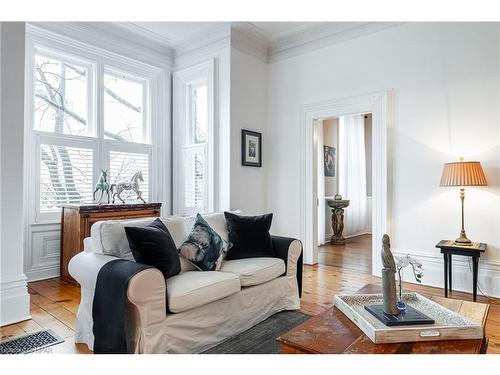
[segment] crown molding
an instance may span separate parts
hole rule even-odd
[[[155,43],[163,48],[166,48],[172,52],[174,44],[171,39],[170,39],[152,31],[141,26],[133,22],[116,22],[113,23],[116,27],[134,34],[141,37],[143,40],[145,39],[154,43]]]
[[[174,52],[172,48],[158,43],[152,43],[148,40],[113,23],[103,22],[35,22],[30,24],[35,27],[41,29],[90,45],[95,46],[103,50],[107,50],[152,65],[163,68],[170,67],[173,65],[173,60]]]
[[[189,61],[193,61],[229,46],[267,63],[271,63],[332,45],[381,31],[402,24],[395,22],[331,22],[311,23],[281,34],[271,39],[261,30],[250,22],[238,22],[217,24],[200,31],[179,43],[173,44],[171,40],[131,22],[37,22],[32,25],[66,36],[70,38],[127,56],[160,67],[182,66]]]
[[[270,41],[268,37],[258,28],[249,22],[236,22],[231,24],[231,47],[248,54],[268,64],[268,53]]]
[[[174,60],[176,69],[203,58],[207,56],[213,56],[216,51],[230,47],[231,31],[231,24],[229,23],[219,25],[215,25],[196,33],[178,44],[174,45]]]
[[[395,22],[324,22],[320,23],[314,23],[310,26],[284,34],[272,40],[269,47],[269,55],[268,59],[270,63],[302,54],[318,49],[381,31],[402,24]]]

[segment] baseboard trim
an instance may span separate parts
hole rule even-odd
[[[30,298],[27,289],[26,278],[24,275],[20,278],[1,282],[0,287],[0,326],[16,323],[31,318],[30,313]]]
[[[347,236],[343,236],[347,239],[350,239],[356,237],[358,237],[364,235],[371,235],[372,233],[371,231],[367,231],[365,232],[364,232],[353,234]],[[330,234],[326,234],[324,241],[321,245],[329,243],[331,240],[331,236],[334,234],[332,233]]]
[[[444,266],[442,257],[413,253],[408,254],[423,263],[424,276],[422,280],[423,285],[436,287],[444,289]],[[479,287],[487,296],[491,297],[500,298],[500,273],[497,265],[486,261],[481,263],[481,259],[479,263],[478,283]],[[454,256],[452,266],[453,291],[472,293],[473,284],[472,277],[472,272],[469,268],[468,260],[464,257]],[[413,278],[411,271],[407,269],[403,277],[404,281],[417,284]],[[393,250],[394,255],[403,256],[409,253]],[[482,294],[478,288],[478,296]]]
[[[53,267],[55,266],[44,268],[36,269],[28,271],[26,271],[26,275],[28,279],[29,282],[33,282],[58,277],[60,276],[60,268],[57,264],[57,266]]]

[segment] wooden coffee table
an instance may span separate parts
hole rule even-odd
[[[284,354],[307,354],[311,353],[324,354],[452,354],[477,354],[486,352],[488,342],[487,338],[480,340],[451,340],[389,344],[375,344],[348,318],[335,306],[310,319],[278,338]],[[479,323],[484,327],[487,316],[489,305],[485,304],[444,298],[435,296],[426,296],[451,310],[456,312],[471,320]],[[357,292],[360,293],[381,293],[380,285],[368,284]]]

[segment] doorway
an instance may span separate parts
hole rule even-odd
[[[390,147],[388,147],[388,135],[390,127],[390,92],[375,93],[317,103],[305,106],[302,111],[301,144],[301,153],[302,161],[301,165],[300,182],[301,191],[300,202],[301,237],[304,249],[304,259],[306,264],[318,264],[318,253],[317,174],[314,153],[317,142],[315,138],[314,125],[317,120],[337,118],[357,114],[372,113],[372,212],[371,217],[372,227],[371,250],[372,248],[371,271],[373,275],[380,275],[380,261],[378,253],[384,232],[390,234],[390,208],[388,199],[390,183]]]
[[[317,119],[314,124],[315,154],[316,158],[315,162],[317,169],[317,197],[318,263],[326,265],[335,266],[364,273],[371,273],[372,253],[372,225],[371,221],[372,195],[372,113],[342,116],[337,118]]]

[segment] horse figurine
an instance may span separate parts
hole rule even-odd
[[[93,193],[93,199],[95,202],[96,198],[96,194],[99,190],[101,193],[100,197],[97,203],[101,205],[104,194],[105,192],[107,196],[107,202],[109,205],[110,201],[110,186],[108,182],[107,181],[107,172],[106,170],[102,170],[100,176],[96,185],[95,184],[95,189]]]
[[[136,194],[138,199],[139,199],[144,203],[146,203],[142,197],[142,192],[140,189],[140,182],[144,182],[142,171],[139,170],[134,174],[129,182],[120,182],[115,184],[111,184],[110,190],[112,194],[112,202],[115,203],[115,196],[125,205],[125,201],[121,198],[120,194],[125,190],[133,190]]]

